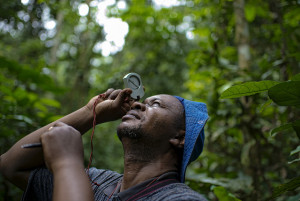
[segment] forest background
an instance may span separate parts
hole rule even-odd
[[[243,200],[247,201],[262,200],[294,201],[300,199],[299,185],[300,181],[299,160],[299,116],[300,94],[299,90],[300,54],[300,0],[294,0],[149,0],[145,1],[139,0],[128,1],[114,0],[93,1],[67,0],[12,0],[1,1],[0,14],[0,109],[0,154],[4,153],[19,139],[38,128],[63,116],[83,106],[92,97],[110,88],[123,88],[123,75],[134,71],[142,76],[147,96],[161,93],[174,94],[207,104],[210,117],[206,127],[206,138],[204,151],[199,159],[188,167],[186,183],[192,188],[211,200],[229,201]],[[122,172],[122,148],[116,136],[116,128],[118,121],[97,126],[94,138],[94,155],[93,166],[111,169]],[[20,200],[23,193],[0,176],[0,200]],[[290,104],[281,104],[273,98],[271,89],[279,83],[288,83],[294,86],[284,86],[280,96],[295,101]],[[90,132],[83,136],[86,164],[90,151]],[[227,99],[223,99],[226,89],[232,96]],[[242,86],[238,89],[228,90],[233,85]]]

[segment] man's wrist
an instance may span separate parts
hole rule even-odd
[[[72,126],[75,128],[80,131],[80,132],[82,135],[87,131],[92,128],[93,124],[93,110],[92,110],[87,106],[85,106],[80,109],[82,112],[80,114],[81,124],[83,128],[76,128],[76,125]]]
[[[86,116],[88,120],[92,120],[93,118],[93,111],[94,113],[93,108],[88,107],[90,106],[85,105],[82,109],[84,110],[85,116],[85,118]]]
[[[59,173],[59,172],[67,170],[76,169],[84,169],[84,166],[83,161],[76,159],[63,159],[65,160],[61,160],[55,163],[50,167],[53,174]]]

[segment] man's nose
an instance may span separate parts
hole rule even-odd
[[[137,101],[135,101],[131,106],[132,109],[135,109],[145,111],[146,107],[145,104],[141,103]]]

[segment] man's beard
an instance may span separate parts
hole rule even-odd
[[[142,137],[142,132],[141,125],[133,127],[128,127],[122,128],[118,127],[117,132],[117,134],[120,140],[122,140],[123,137],[126,137],[132,139],[138,139]]]
[[[124,154],[133,161],[137,162],[143,162],[147,161],[148,162],[150,161],[157,156],[153,151],[152,147],[151,140],[144,139],[150,136],[144,133],[140,125],[136,126],[128,127],[123,128],[119,126],[117,130],[117,134],[121,142],[123,138],[127,138],[132,140],[129,147],[132,147],[123,151],[127,152]],[[140,141],[140,140],[143,136],[144,140]]]

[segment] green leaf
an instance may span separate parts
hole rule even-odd
[[[283,125],[282,125],[271,130],[271,136],[274,137],[277,133],[281,131],[286,130],[293,127],[293,124],[292,123],[288,123]]]
[[[51,77],[42,73],[38,70],[29,66],[25,65],[22,65],[15,61],[9,59],[0,55],[0,69],[5,69],[11,74],[15,75],[17,80],[24,83],[34,83],[38,85],[40,89],[46,90],[54,92],[59,93],[63,92],[63,89],[58,87],[54,82]]]
[[[298,121],[294,121],[293,124],[293,128],[295,131],[299,139],[300,139],[300,120],[296,120]]]
[[[8,114],[7,119],[13,119],[25,122],[28,124],[32,125],[33,123],[32,118],[31,120],[28,116],[22,115],[9,115]]]
[[[251,162],[251,157],[249,155],[251,147],[253,147],[255,144],[255,140],[252,140],[250,141],[243,146],[241,153],[241,163],[245,166],[249,166],[249,165]]]
[[[251,22],[255,19],[256,15],[256,6],[251,5],[247,4],[245,7],[245,17],[249,23],[250,22]]]
[[[288,191],[292,191],[299,187],[300,185],[300,176],[294,178],[293,179],[286,183],[276,187],[273,192],[272,197],[271,196],[270,200],[275,198],[283,194]]]
[[[42,103],[48,106],[50,106],[58,108],[60,107],[60,103],[57,101],[53,99],[43,98],[41,100]]]
[[[288,196],[288,199],[285,201],[299,201],[300,199],[300,193],[296,194],[298,195],[292,196]]]
[[[297,74],[294,76],[293,76],[291,80],[294,81],[300,81],[300,73],[298,74]]]
[[[288,164],[292,164],[292,163],[300,161],[300,158],[296,159],[292,161],[289,161]]]
[[[291,151],[290,155],[292,155],[296,153],[300,152],[300,144],[297,148],[292,151]]]
[[[232,98],[236,98],[244,96],[248,96],[253,95],[257,93],[262,93],[260,92],[266,91],[272,87],[278,84],[280,82],[275,81],[265,80],[266,81],[252,82],[247,82],[242,84],[236,85],[233,86],[229,88],[222,93],[220,98],[223,99]]]
[[[299,17],[300,8],[298,7],[293,7],[286,12],[285,13],[283,17],[286,24],[287,24],[292,27],[295,27],[299,26],[300,16]]]
[[[259,109],[260,113],[261,112],[273,102],[271,99],[267,99],[269,100],[265,102]]]
[[[50,122],[53,122],[63,117],[65,115],[54,115],[56,116],[52,116],[47,119],[49,123]]]
[[[293,128],[297,135],[300,140],[300,120],[296,120],[296,121],[282,125],[271,130],[271,132],[270,132],[272,137],[274,137],[278,132],[292,128]]]
[[[217,197],[219,201],[241,201],[241,200],[237,198],[232,194],[228,192],[225,188],[221,186],[216,186],[218,187],[213,187],[213,191],[216,196]]]
[[[281,106],[295,106],[300,105],[300,81],[288,81],[276,85],[272,87],[268,90],[268,94],[271,99],[277,104]]]

